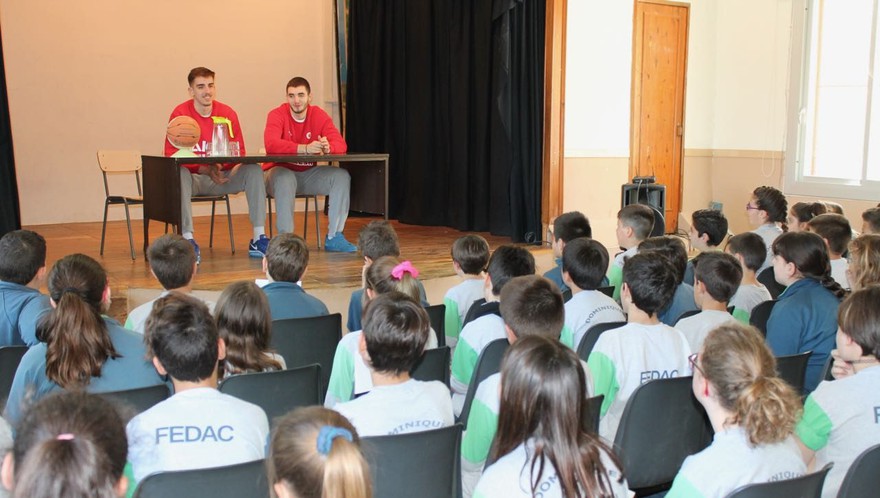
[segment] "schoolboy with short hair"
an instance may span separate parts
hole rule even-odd
[[[31,346],[39,342],[36,336],[36,326],[41,317],[51,309],[49,298],[38,290],[46,278],[46,241],[40,234],[27,230],[16,230],[6,233],[0,240],[0,304],[0,346],[26,345]]]
[[[181,236],[176,234],[165,234],[154,241],[147,250],[147,257],[149,262],[151,273],[159,282],[164,290],[157,298],[149,301],[135,308],[129,313],[124,326],[128,329],[143,334],[146,321],[156,300],[174,291],[186,294],[192,294],[192,283],[197,272],[198,265],[197,258],[192,244]],[[213,303],[207,303],[209,308],[213,309]]]
[[[146,324],[145,340],[154,365],[160,375],[169,375],[173,384],[175,394],[132,419],[128,424],[129,458],[135,479],[139,481],[148,475],[158,472],[226,466],[264,458],[269,426],[265,412],[259,407],[218,391],[218,364],[225,356],[225,343],[220,339],[213,317],[205,304],[192,296],[172,292],[157,300]]]
[[[452,360],[450,384],[453,392],[453,405],[456,415],[460,414],[465,395],[479,355],[488,343],[505,337],[504,320],[492,310],[466,324],[462,330]],[[494,309],[500,313],[500,296],[505,285],[515,277],[535,274],[535,261],[533,255],[525,249],[511,245],[502,245],[495,250],[489,260],[484,287],[484,295],[487,303],[482,306],[483,311]]]
[[[688,358],[691,352],[686,339],[681,332],[660,322],[657,313],[671,301],[677,285],[676,271],[667,259],[650,253],[640,253],[629,259],[624,267],[621,301],[628,318],[628,325],[607,331],[600,336],[587,361],[593,380],[593,396],[605,395],[602,406],[599,435],[613,442],[623,410],[630,396],[639,385],[657,378],[670,378],[689,375]]]
[[[693,285],[684,282],[684,276],[687,264],[687,253],[684,243],[680,237],[666,235],[648,238],[639,245],[639,252],[650,252],[666,258],[672,263],[677,284],[673,298],[664,308],[659,311],[658,317],[662,323],[673,327],[683,313],[698,309],[694,299]]]
[[[728,311],[728,303],[736,292],[742,280],[742,268],[738,260],[732,255],[714,251],[700,254],[694,260],[695,274],[694,297],[697,306],[701,309],[700,313],[680,320],[675,324],[675,328],[683,333],[687,339],[692,351],[699,351],[708,333],[719,326],[737,321]]]
[[[694,212],[691,219],[692,223],[688,234],[691,247],[701,252],[712,251],[718,251],[720,245],[728,233],[728,221],[721,211],[712,209],[702,209]],[[690,285],[694,285],[694,268],[692,262],[688,261],[683,282]]]
[[[596,324],[626,320],[621,308],[612,298],[597,290],[605,278],[604,274],[609,262],[609,256],[606,248],[595,240],[584,238],[578,238],[565,245],[562,260],[562,275],[564,280],[572,290],[572,297],[565,305],[565,321],[561,341],[572,349],[576,349],[589,328]]]
[[[587,217],[580,212],[576,211],[572,211],[560,215],[555,218],[548,234],[550,239],[552,251],[556,266],[542,275],[557,285],[561,292],[565,293],[569,288],[562,276],[562,257],[565,246],[570,242],[575,239],[583,237],[592,238],[592,231],[590,223]]]
[[[815,217],[808,222],[808,230],[817,234],[822,237],[827,246],[830,260],[832,277],[842,288],[847,289],[851,288],[847,275],[848,261],[842,257],[852,239],[852,229],[848,220],[841,214],[827,213]]]
[[[473,234],[469,234],[459,238],[453,244],[451,251],[453,267],[461,282],[447,291],[444,297],[445,313],[445,323],[444,327],[447,345],[454,350],[456,344],[467,313],[473,303],[483,297],[484,274],[489,258],[489,245],[483,237]]]
[[[731,237],[728,241],[725,252],[734,256],[740,263],[743,275],[740,285],[735,294],[728,304],[734,307],[733,316],[742,323],[748,325],[750,321],[750,316],[754,307],[761,303],[772,299],[771,295],[764,285],[757,280],[757,273],[763,264],[767,253],[765,243],[760,236],[752,232],[747,232]]]
[[[364,315],[364,328],[360,338],[360,352],[369,368],[373,386],[369,392],[353,400],[336,405],[334,409],[350,420],[361,437],[400,434],[415,432],[445,427],[455,424],[449,390],[442,382],[436,381],[425,382],[412,379],[410,373],[423,354],[428,340],[430,325],[426,310],[403,294],[395,291],[377,296],[368,303]]]
[[[880,207],[873,207],[866,210],[862,213],[862,217],[863,223],[861,229],[861,234],[880,234]]]
[[[613,298],[620,303],[620,295],[622,280],[622,271],[626,259],[636,254],[640,243],[650,236],[654,223],[654,214],[650,207],[640,204],[631,204],[621,209],[617,215],[618,219],[616,233],[618,244],[624,252],[616,255],[608,271],[607,277],[609,284],[614,287]]]
[[[261,287],[268,299],[272,321],[276,320],[322,316],[330,314],[325,304],[317,298],[306,293],[299,283],[307,271],[309,260],[309,248],[303,239],[297,235],[290,233],[282,233],[271,239],[263,260],[263,271],[271,283]]]

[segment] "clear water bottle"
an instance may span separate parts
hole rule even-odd
[[[228,156],[229,131],[227,125],[224,123],[214,123],[213,128],[211,155],[214,156]]]

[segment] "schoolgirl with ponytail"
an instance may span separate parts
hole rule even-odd
[[[708,334],[700,352],[691,356],[694,395],[706,411],[715,433],[713,441],[709,447],[685,460],[666,497],[673,498],[694,496],[711,497],[724,497],[743,485],[794,478],[804,474],[806,469],[793,434],[800,407],[799,398],[787,383],[777,377],[775,358],[756,329],[735,323],[719,326]]]
[[[786,223],[788,211],[788,203],[783,193],[774,187],[762,186],[754,190],[750,199],[746,206],[746,211],[750,224],[756,228],[752,232],[760,235],[767,248],[767,255],[763,264],[759,269],[759,273],[766,268],[770,267],[772,258],[771,247],[776,238],[789,229]]]
[[[806,393],[812,392],[820,380],[822,369],[834,345],[837,328],[836,317],[838,306],[845,292],[831,276],[831,266],[825,242],[819,235],[809,232],[792,232],[781,235],[774,243],[772,249],[774,254],[773,265],[775,280],[787,288],[778,298],[767,324],[767,342],[776,357],[812,351],[806,372],[804,389]]]
[[[20,417],[24,403],[33,402],[50,392],[58,390],[103,392],[130,389],[158,384],[162,382],[152,365],[145,357],[145,349],[141,335],[127,330],[114,320],[101,314],[110,307],[110,289],[106,273],[98,262],[86,255],[74,254],[65,257],[56,262],[49,274],[48,285],[52,310],[38,327],[37,336],[42,342],[30,348],[23,358],[16,372],[6,407],[6,418],[15,423]]]
[[[798,202],[792,205],[787,218],[787,222],[788,230],[794,232],[803,231],[807,230],[807,223],[817,216],[828,212],[827,206],[822,202],[817,201],[815,202]]]
[[[371,480],[369,469],[360,449],[360,440],[355,429],[346,418],[334,411],[321,407],[308,407],[297,409],[281,418],[272,432],[270,454],[267,460],[269,482],[272,486],[273,498],[372,498]]]

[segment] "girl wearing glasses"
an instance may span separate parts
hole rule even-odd
[[[788,229],[786,222],[788,211],[788,203],[782,192],[775,188],[768,186],[761,186],[754,190],[751,198],[745,207],[749,222],[755,228],[752,232],[761,236],[767,248],[767,256],[758,273],[770,266],[772,261],[771,247],[776,238]]]

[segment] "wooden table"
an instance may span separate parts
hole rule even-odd
[[[149,242],[149,221],[154,220],[175,225],[179,234],[181,227],[181,201],[179,168],[184,164],[241,163],[245,164],[273,162],[299,163],[318,162],[335,162],[348,171],[351,176],[350,210],[382,215],[388,220],[388,172],[389,154],[369,153],[349,153],[334,155],[252,155],[237,157],[208,157],[204,156],[186,157],[142,156],[144,232],[144,249],[145,255]]]

